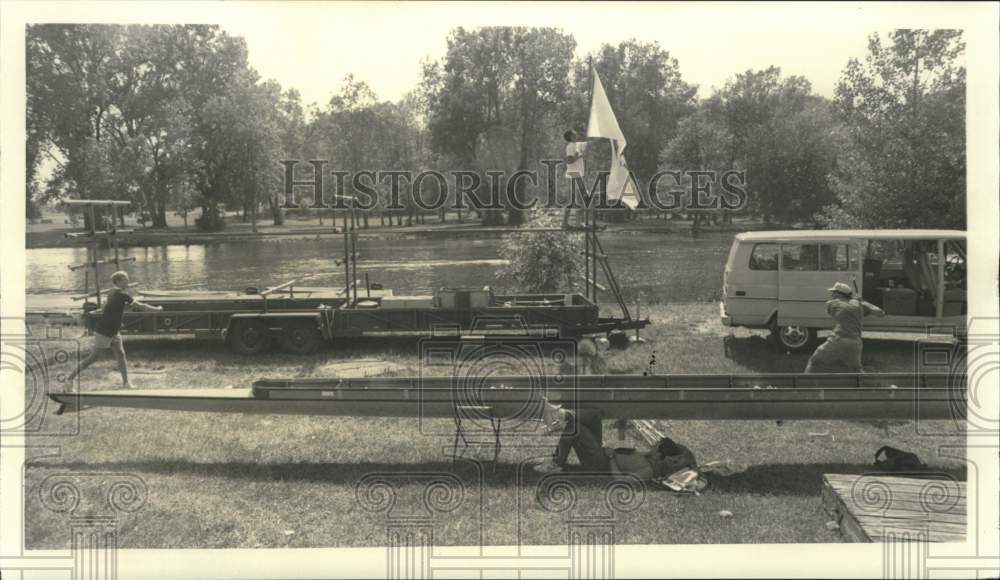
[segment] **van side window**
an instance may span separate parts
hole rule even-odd
[[[778,270],[778,248],[777,244],[767,243],[761,243],[754,246],[749,263],[749,269],[754,270],[774,271]]]
[[[820,247],[820,270],[827,271],[852,271],[857,269],[857,252],[852,250],[849,244],[822,244]]]
[[[815,271],[819,269],[818,258],[818,244],[787,244],[782,246],[782,270],[789,271]]]

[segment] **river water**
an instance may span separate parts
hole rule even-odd
[[[312,240],[292,239],[218,242],[206,245],[176,245],[126,248],[121,254],[137,260],[123,266],[143,289],[178,290],[240,290],[248,286],[265,287],[312,275],[303,285],[343,287],[345,271],[332,262],[343,255],[342,239],[332,237]],[[643,303],[710,301],[719,298],[724,265],[734,233],[675,234],[631,233],[614,235],[609,232],[600,236],[626,300],[633,302],[640,291]],[[407,238],[389,239],[359,238],[358,278],[367,272],[371,281],[393,289],[397,295],[428,294],[441,287],[497,286],[496,271],[504,264],[497,252],[501,238],[491,235],[484,238]],[[27,250],[27,306],[72,306],[69,295],[84,291],[84,270],[72,272],[67,266],[86,261],[86,248],[45,248]],[[608,292],[601,300],[614,300]],[[110,275],[109,265],[101,270]]]

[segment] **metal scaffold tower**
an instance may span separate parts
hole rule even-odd
[[[84,294],[72,296],[72,300],[85,300],[95,296],[97,306],[101,307],[102,301],[100,278],[100,269],[102,265],[113,264],[116,270],[120,269],[121,264],[134,261],[135,257],[121,257],[119,235],[131,233],[132,229],[118,228],[122,209],[131,203],[127,201],[109,200],[64,200],[64,204],[71,207],[78,207],[84,210],[88,219],[85,231],[64,234],[69,238],[87,238],[90,242],[87,248],[87,262],[69,266],[71,271],[85,270]],[[106,258],[102,257],[102,243],[106,240],[107,247],[113,252],[112,257]],[[91,278],[93,278],[93,290],[91,290]]]
[[[584,244],[585,280],[585,296],[596,305],[598,300],[598,290],[610,290],[622,312],[625,321],[632,321],[631,314],[623,296],[616,277],[608,260],[608,256],[603,249],[597,234],[599,230],[596,218],[596,210],[586,208],[584,216],[585,239]],[[598,264],[608,284],[607,288],[600,286],[597,281]]]

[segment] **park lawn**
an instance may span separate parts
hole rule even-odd
[[[382,472],[397,485],[398,500],[388,516],[421,515],[428,474],[455,474],[465,492],[453,511],[434,515],[434,542],[439,545],[561,544],[567,542],[567,517],[589,514],[613,517],[616,543],[734,543],[837,542],[840,535],[827,529],[819,494],[823,473],[862,473],[871,466],[873,452],[885,443],[915,452],[935,470],[964,479],[964,437],[920,434],[950,430],[946,422],[916,425],[841,421],[754,422],[660,421],[661,428],[693,449],[701,462],[725,461],[731,474],[712,476],[712,486],[698,498],[647,489],[637,510],[610,513],[604,506],[606,479],[583,479],[577,487],[577,506],[566,512],[547,511],[534,499],[539,479],[524,462],[550,453],[556,437],[532,434],[504,437],[504,449],[494,474],[488,463],[461,462],[453,466],[448,456],[454,426],[450,420],[225,415],[106,409],[56,416],[50,404],[43,418],[44,431],[79,435],[34,437],[31,444],[59,446],[59,454],[29,448],[26,496],[26,540],[29,548],[66,548],[70,541],[67,514],[48,511],[38,498],[38,485],[49,475],[70,473],[109,485],[115,474],[134,474],[143,480],[147,494],[142,510],[120,515],[119,547],[133,548],[353,547],[385,545],[387,514],[365,511],[355,489],[364,476]],[[228,353],[221,344],[176,340],[126,339],[136,383],[145,388],[249,386],[257,378],[289,376],[329,376],[329,364],[347,359],[380,357],[400,365],[403,375],[417,371],[416,341],[356,341],[309,358],[270,354],[249,359]],[[737,331],[727,358],[722,339],[730,332],[719,324],[714,303],[656,306],[643,311],[655,323],[641,333],[650,342],[607,354],[609,373],[740,373],[801,371],[808,357],[775,352],[756,331]],[[911,371],[915,360],[913,340],[894,338],[866,338],[865,365],[870,371]],[[119,379],[109,359],[84,372],[84,390],[115,388]],[[606,423],[605,445],[636,446],[635,441],[619,441],[610,421]],[[451,367],[428,367],[424,373],[449,374]],[[959,448],[954,458],[938,452],[947,445]],[[732,511],[733,519],[720,518],[719,510]],[[487,449],[469,453],[487,459]]]

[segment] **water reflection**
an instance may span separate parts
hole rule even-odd
[[[265,287],[298,278],[313,286],[343,286],[345,269],[334,265],[334,260],[343,258],[342,241],[328,239],[213,243],[208,245],[176,245],[122,249],[121,256],[137,258],[135,262],[122,265],[143,288],[167,290],[235,290],[251,285]],[[604,235],[601,239],[627,300],[632,301],[641,290],[644,303],[706,301],[719,297],[723,267],[734,234],[702,233],[697,236],[656,234]],[[427,294],[440,287],[496,285],[496,271],[504,264],[497,252],[500,239],[360,239],[358,275],[362,280],[366,271],[372,282],[378,282],[400,294]],[[29,295],[81,293],[84,285],[84,271],[72,272],[67,266],[87,261],[87,248],[28,249],[27,254],[27,288]],[[113,266],[102,267],[102,288],[107,286]]]

